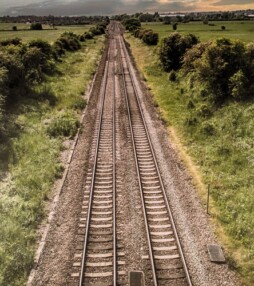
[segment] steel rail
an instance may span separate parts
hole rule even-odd
[[[115,118],[116,112],[116,107],[115,100],[116,96],[115,83],[115,58],[114,56],[113,73],[113,97],[114,95],[113,102],[113,147],[112,145],[113,153],[113,285],[116,286],[117,284],[117,242],[116,221],[116,122]],[[115,45],[115,41],[114,39],[114,43]]]
[[[148,242],[149,251],[149,255],[151,264],[153,280],[154,281],[154,285],[157,286],[157,280],[153,253],[151,244],[151,240],[148,222],[147,218],[145,205],[144,198],[142,194],[142,184],[139,169],[138,161],[135,142],[134,134],[132,125],[131,120],[130,108],[129,103],[127,88],[126,84],[124,71],[121,52],[120,50],[120,63],[123,79],[124,91],[126,102],[128,115],[129,125],[132,141],[133,150],[134,154],[136,168],[139,186],[140,194],[141,194],[142,208],[143,209],[145,225]],[[121,45],[120,41],[119,39],[119,44],[121,48]]]
[[[93,198],[95,181],[96,173],[96,169],[98,161],[98,158],[99,146],[101,134],[103,115],[106,93],[106,88],[108,80],[109,67],[110,51],[110,46],[109,44],[106,63],[104,76],[102,84],[102,92],[101,105],[99,117],[99,122],[96,145],[94,162],[90,192],[89,202],[87,214],[87,220],[86,225],[85,238],[82,256],[81,269],[80,277],[79,282],[79,286],[82,286],[84,282],[85,262],[86,257],[88,240],[89,234],[89,228],[91,219],[91,215]],[[114,263],[114,270],[115,268],[115,264],[117,263]],[[113,274],[115,278],[115,273],[113,273]],[[116,285],[114,282],[114,286]]]
[[[167,211],[171,221],[173,230],[175,236],[178,249],[183,265],[183,266],[185,273],[187,282],[189,286],[192,286],[192,282],[190,276],[185,258],[183,252],[181,244],[176,228],[176,226],[172,212],[170,208],[168,200],[163,182],[160,172],[153,146],[144,116],[140,101],[137,90],[132,73],[130,68],[130,64],[128,60],[126,60],[127,66],[130,76],[135,95],[144,126],[153,158],[153,160],[155,164],[159,179],[162,190],[165,203],[166,203]],[[126,59],[128,58],[129,60],[128,54],[123,37],[124,36],[119,36],[121,37],[121,41]],[[148,240],[149,244],[151,243],[150,236],[149,234],[149,238]],[[148,249],[152,249],[151,245]],[[142,203],[144,201],[143,197],[142,199]],[[140,175],[138,175],[139,177],[139,181],[140,179]],[[135,157],[137,157],[136,154]]]

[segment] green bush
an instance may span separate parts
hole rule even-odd
[[[182,65],[182,60],[186,51],[194,45],[198,43],[198,39],[194,35],[190,34],[186,35],[182,35],[178,33],[173,33],[168,37],[163,39],[161,44],[159,53],[160,59],[160,61],[165,71],[169,72],[170,71],[179,69]]]
[[[89,32],[85,32],[84,35],[85,39],[93,39],[93,34]]]
[[[22,42],[22,40],[21,39],[16,37],[16,38],[4,40],[0,42],[0,45],[3,46],[14,45],[16,46],[21,44]]]
[[[56,59],[58,59],[65,54],[66,48],[65,50],[63,42],[58,39],[53,45],[52,47],[53,57]]]
[[[35,47],[41,50],[41,51],[45,56],[48,60],[49,59],[52,57],[52,46],[46,41],[38,39],[39,40],[33,40],[29,42],[28,46],[31,47]]]
[[[178,23],[173,23],[172,26],[173,30],[176,31],[178,26]]]
[[[131,19],[127,19],[123,21],[123,24],[128,31],[132,32],[141,27],[141,23],[140,20],[139,20],[135,18],[129,18]]]
[[[76,110],[82,110],[86,107],[86,103],[87,104],[85,99],[82,97],[78,96],[74,101],[71,106],[72,107]]]
[[[197,44],[193,46],[184,53],[183,60],[183,67],[186,73],[187,72],[194,71],[195,69],[195,67],[194,62],[202,57],[203,54],[212,43],[213,42],[207,41],[209,42],[202,42]]]
[[[100,35],[105,34],[105,32],[106,26],[103,24],[99,24],[94,27],[90,28],[89,33],[90,34],[94,36],[96,36]]]
[[[66,32],[62,34],[60,38],[56,41],[55,45],[61,48],[61,49],[58,49],[59,52],[62,48],[63,49],[69,51],[75,51],[80,49],[81,47],[81,45],[79,41],[79,36],[71,32]]]
[[[215,124],[213,124],[209,122],[203,122],[201,125],[201,132],[206,135],[209,136],[215,135],[216,131],[216,129],[214,125]]]
[[[26,79],[30,82],[39,82],[41,81],[43,77],[43,73],[47,68],[47,59],[43,52],[38,48],[36,47],[30,47],[23,56],[23,58],[22,58],[26,73]]]
[[[43,30],[42,24],[40,23],[32,23],[30,27],[31,30]]]
[[[19,55],[12,55],[6,52],[2,51],[0,51],[0,69],[4,69],[6,70],[6,74],[4,82],[5,87],[4,90],[8,92],[9,94],[8,89],[16,88],[22,84],[24,84],[24,66]]]
[[[224,103],[226,99],[231,97],[239,99],[253,96],[254,68],[253,59],[250,55],[251,53],[243,43],[239,41],[233,41],[223,38],[224,39],[219,39],[207,46],[199,59],[194,60],[192,64],[198,73],[201,81],[205,83],[214,101],[218,104]]]
[[[146,30],[148,31],[145,31],[142,38],[143,42],[147,44],[148,45],[157,45],[159,38],[159,37],[158,33],[154,33],[154,32],[150,30]]]
[[[80,126],[80,123],[74,115],[69,113],[65,113],[67,114],[63,114],[57,117],[51,122],[47,128],[47,133],[52,137],[62,137],[60,136],[67,137],[74,137],[77,131]]]

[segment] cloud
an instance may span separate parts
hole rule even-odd
[[[233,5],[239,5],[239,10],[243,4],[253,4],[253,0],[216,0],[209,1],[205,0],[1,0],[0,14],[19,15],[48,15],[50,14],[58,16],[65,15],[107,15],[127,13],[146,12],[153,12],[158,11],[162,12],[189,11],[194,11],[212,9],[219,7],[218,9],[223,9],[222,6]]]
[[[215,6],[221,6],[234,5],[238,5],[251,4],[253,5],[253,0],[240,0],[242,1],[236,0],[221,0],[212,4]]]
[[[194,4],[195,0],[155,0],[43,0],[0,0],[3,1],[3,6],[1,3],[0,11],[7,7],[9,8],[0,14],[19,15],[46,15],[51,14],[56,15],[108,15],[122,13],[128,13],[156,11],[168,11],[193,10],[197,7]]]
[[[48,15],[50,14],[58,16],[65,15],[104,15],[111,14],[119,9],[122,5],[121,1],[117,0],[90,0],[86,1],[82,0],[53,0],[49,1],[42,1],[26,5],[13,7],[10,8],[5,11],[5,14],[16,15]]]

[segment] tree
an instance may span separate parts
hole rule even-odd
[[[168,37],[163,39],[160,47],[160,51],[159,54],[161,63],[165,71],[177,70],[178,69],[182,66],[182,60],[184,55],[186,51],[194,45],[198,43],[198,41],[197,37],[191,34],[186,35],[182,35],[178,33],[173,33]]]
[[[154,32],[150,30],[146,30],[148,31],[144,32],[142,39],[144,43],[146,43],[148,45],[157,45],[159,37],[158,33],[154,33]]]
[[[171,23],[171,18],[169,16],[165,16],[163,19],[163,23],[166,25],[170,25]]]
[[[142,14],[139,16],[139,20],[142,22],[152,22],[154,19],[154,15],[146,13],[147,14]]]
[[[52,56],[52,48],[50,44],[46,41],[39,39],[37,40],[33,40],[29,42],[29,47],[35,47],[41,50],[41,51],[47,59],[50,59]]]
[[[130,19],[128,19],[123,21],[123,26],[124,24],[125,28],[131,32],[132,32],[141,27],[141,23],[138,19],[132,18]]]
[[[175,32],[177,29],[178,23],[173,23],[172,27]]]
[[[254,67],[253,60],[250,56],[248,46],[246,47],[241,41],[233,41],[223,38],[215,41],[207,47],[206,51],[202,54],[201,58],[196,60],[193,64],[198,72],[200,78],[207,86],[213,96],[214,101],[218,104],[223,103],[226,99],[231,97],[239,99],[249,96],[253,96],[252,88],[252,84],[254,80]]]
[[[41,23],[32,23],[30,27],[31,30],[42,30],[43,28]]]

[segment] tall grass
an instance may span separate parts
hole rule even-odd
[[[175,81],[169,80],[169,75],[162,70],[158,63],[158,56],[156,48],[149,48],[133,37],[127,35],[127,40],[131,44],[131,48],[139,68],[152,92],[155,101],[159,107],[161,115],[168,125],[176,129],[177,133],[202,176],[204,185],[211,184],[211,191],[214,202],[214,207],[211,212],[212,217],[223,230],[227,237],[224,242],[230,256],[231,264],[235,266],[242,276],[247,285],[254,285],[253,271],[254,267],[254,189],[254,150],[253,146],[254,138],[254,119],[253,115],[254,107],[254,101],[236,102],[230,101],[218,109],[205,100],[204,96],[206,88],[194,81],[194,74],[184,75],[181,71],[177,73]],[[224,234],[218,232],[224,238]]]
[[[57,65],[58,73],[52,76],[48,76],[46,82],[38,86],[33,91],[35,96],[21,100],[11,109],[13,126],[17,131],[15,137],[11,138],[7,147],[12,159],[8,163],[8,172],[1,170],[0,197],[0,286],[20,286],[26,284],[27,277],[32,266],[35,248],[36,230],[45,214],[44,207],[54,180],[61,176],[63,169],[59,157],[63,141],[67,137],[72,137],[77,129],[78,116],[86,103],[83,96],[95,70],[104,42],[103,36],[99,38],[83,43],[81,50],[75,53],[67,53]],[[39,98],[44,98],[40,101],[36,98],[39,93]],[[48,131],[51,127],[52,134]]]

